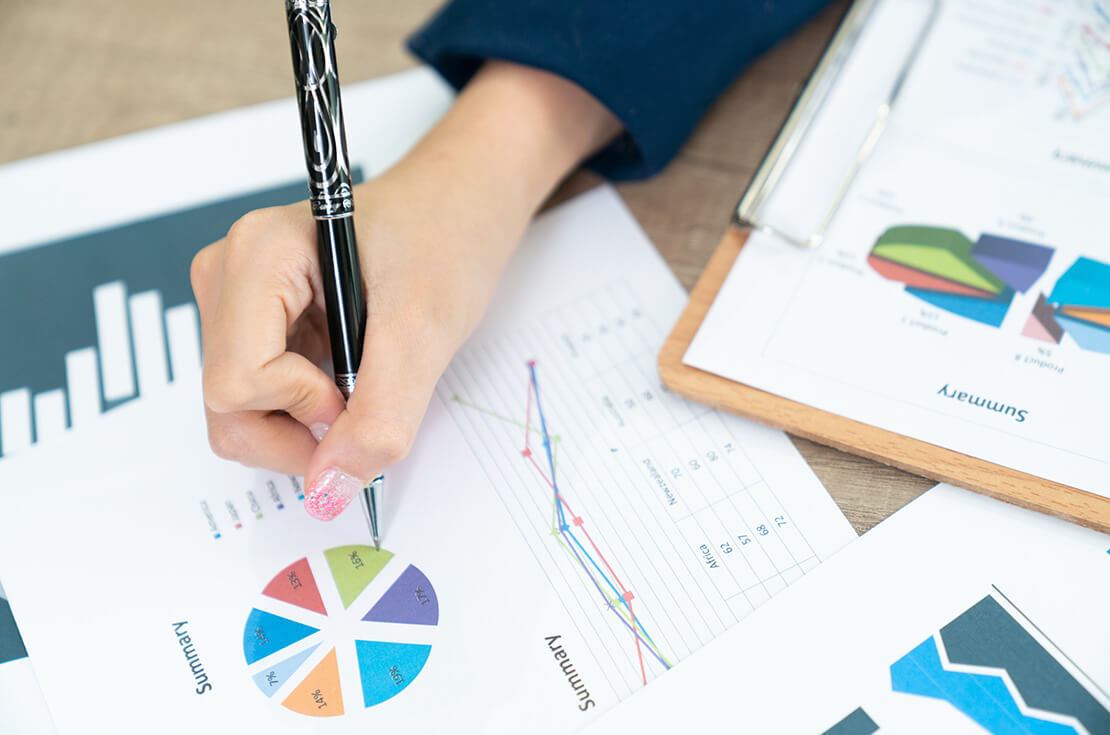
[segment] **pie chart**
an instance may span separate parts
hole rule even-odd
[[[266,698],[291,711],[312,717],[336,717],[372,708],[398,696],[416,680],[428,660],[439,619],[439,602],[431,582],[419,568],[403,561],[390,552],[363,545],[345,545],[314,553],[287,564],[267,583],[247,617],[243,635],[243,651],[250,678]]]
[[[875,243],[868,257],[870,267],[885,279],[905,284],[905,291],[919,299],[953,314],[994,327],[1001,327],[1016,293],[1025,293],[1044,273],[1054,254],[1054,248],[983,232],[975,243],[957,229],[924,225],[896,225],[886,230]]]

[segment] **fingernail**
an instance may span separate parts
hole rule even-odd
[[[359,480],[334,467],[323,471],[311,485],[304,499],[304,506],[309,515],[319,520],[330,521],[338,516],[361,490],[363,485]]]
[[[318,443],[322,441],[330,429],[330,425],[321,422],[312,424],[309,428],[312,435]]]

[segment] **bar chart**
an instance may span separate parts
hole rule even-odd
[[[10,456],[89,422],[109,410],[180,380],[197,379],[201,356],[198,318],[188,278],[190,260],[199,249],[221,237],[238,217],[255,208],[292,202],[304,196],[303,184],[284,185],[49,243],[23,248],[0,256],[0,344],[19,359],[0,359],[0,456]]]
[[[105,410],[142,395],[149,395],[177,380],[199,378],[200,360],[199,325],[195,305],[183,304],[164,311],[160,291],[147,291],[128,296],[125,283],[118,281],[98,286],[93,292],[98,339],[97,346],[77,349],[65,354],[65,386],[33,393],[27,386],[0,393],[0,436],[4,455],[9,456],[37,442],[47,441],[75,426],[82,426],[93,420]]]

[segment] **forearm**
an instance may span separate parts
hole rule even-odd
[[[446,115],[387,176],[407,188],[422,188],[442,206],[443,216],[452,218],[451,226],[461,241],[489,240],[491,232],[500,235],[486,244],[500,251],[512,247],[533,215],[561,180],[618,133],[621,125],[601,104],[577,86],[552,74],[505,62],[489,61],[472,80]]]
[[[575,84],[551,73],[507,62],[489,61],[460,94],[454,107],[421,147],[421,153],[454,148],[460,140],[469,141],[482,160],[491,166],[491,174],[510,175],[513,186],[529,184],[529,194],[543,196],[568,171],[609,141],[619,130],[620,124],[600,103]]]

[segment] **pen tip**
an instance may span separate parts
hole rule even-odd
[[[384,477],[380,475],[375,478],[363,489],[363,499],[370,532],[376,551],[381,551],[379,520],[379,511],[380,493],[384,484]]]

